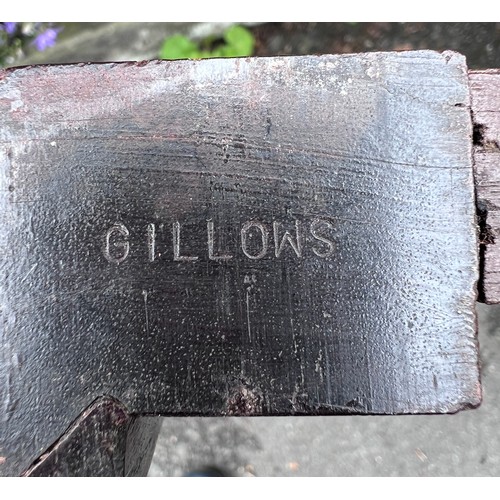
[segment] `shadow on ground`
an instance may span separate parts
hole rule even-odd
[[[177,476],[208,466],[215,466],[224,470],[228,475],[293,476],[497,476],[500,470],[500,435],[498,431],[500,420],[500,306],[486,306],[478,305],[484,400],[480,409],[465,411],[454,415],[390,416],[277,417],[245,418],[165,418],[150,472],[150,476]]]

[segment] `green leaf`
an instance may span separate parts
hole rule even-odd
[[[217,47],[211,51],[205,50],[213,41],[213,37],[202,42],[201,49],[199,45],[182,35],[175,35],[166,39],[159,53],[159,57],[163,59],[199,59],[221,57],[242,57],[252,55],[254,49],[255,41],[251,32],[245,28],[240,26],[234,25],[227,30],[224,35],[225,44]]]
[[[166,39],[160,51],[159,56],[162,59],[168,59],[172,60],[194,58],[199,57],[199,50],[197,45],[186,37],[182,35],[175,35]]]
[[[224,57],[240,57],[252,55],[254,49],[255,41],[251,32],[242,26],[234,25],[227,30],[224,36],[224,38],[227,44],[227,55]]]
[[[221,55],[218,57],[228,57],[226,58],[235,57],[239,57],[243,55],[240,50],[234,48],[233,46],[229,45],[225,45],[220,48]]]
[[[198,52],[198,54],[196,58],[201,59],[207,59],[213,57],[211,52],[210,51],[202,50]]]
[[[212,50],[209,56],[209,57],[214,58],[216,58],[227,57],[224,52],[225,46],[221,46],[223,47],[218,47]]]

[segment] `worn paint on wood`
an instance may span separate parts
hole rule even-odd
[[[500,71],[496,70],[470,71],[470,81],[474,127],[474,166],[476,181],[478,212],[481,229],[480,239],[481,247],[481,265],[480,300],[491,304],[500,302],[500,247],[499,243],[500,229],[500,84]]]
[[[468,80],[464,58],[456,53],[412,52],[387,54],[34,67],[0,73],[0,172],[2,341],[0,379],[0,441],[4,457],[0,473],[17,474],[48,448],[98,395],[110,395],[135,414],[198,415],[387,414],[452,412],[480,404],[474,307],[478,264],[471,158],[471,129]]]

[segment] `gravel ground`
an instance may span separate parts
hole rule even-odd
[[[330,53],[354,53],[359,52],[428,49],[441,51],[446,50],[454,50],[465,54],[470,68],[488,68],[500,66],[500,23],[287,23],[271,24],[267,23],[254,27],[253,30],[257,38],[257,48],[256,55],[296,55]]]
[[[500,67],[500,23],[263,23],[246,23],[256,36],[256,56],[293,55],[422,49],[445,50],[455,50],[466,55],[470,68],[481,68]],[[42,53],[31,52],[16,64],[84,62],[89,61],[97,62],[152,59],[156,58],[163,40],[178,32],[197,40],[210,35],[218,38],[227,27],[228,23],[68,23],[65,27],[56,46]]]
[[[497,476],[500,471],[500,435],[497,431],[500,421],[500,306],[478,306],[484,400],[480,408],[451,415],[405,416],[287,417],[239,418],[165,418],[150,471],[150,476],[178,476],[210,466],[219,468],[228,475],[242,476]]]

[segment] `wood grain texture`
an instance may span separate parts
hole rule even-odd
[[[105,397],[100,398],[84,411],[59,440],[37,460],[23,475],[33,477],[105,477],[146,476],[149,469],[161,424],[160,417],[138,417],[130,416],[119,402]]]
[[[484,70],[469,72],[474,126],[474,167],[480,228],[481,260],[481,275],[479,295],[480,300],[490,304],[500,303],[500,161],[500,70]]]
[[[478,270],[471,144],[472,132],[467,71],[462,55],[421,52],[332,56],[34,67],[0,72],[0,250],[2,326],[0,361],[0,474],[18,474],[51,445],[97,396],[115,397],[130,414],[195,415],[277,415],[441,413],[477,406],[481,398],[474,308]]]

